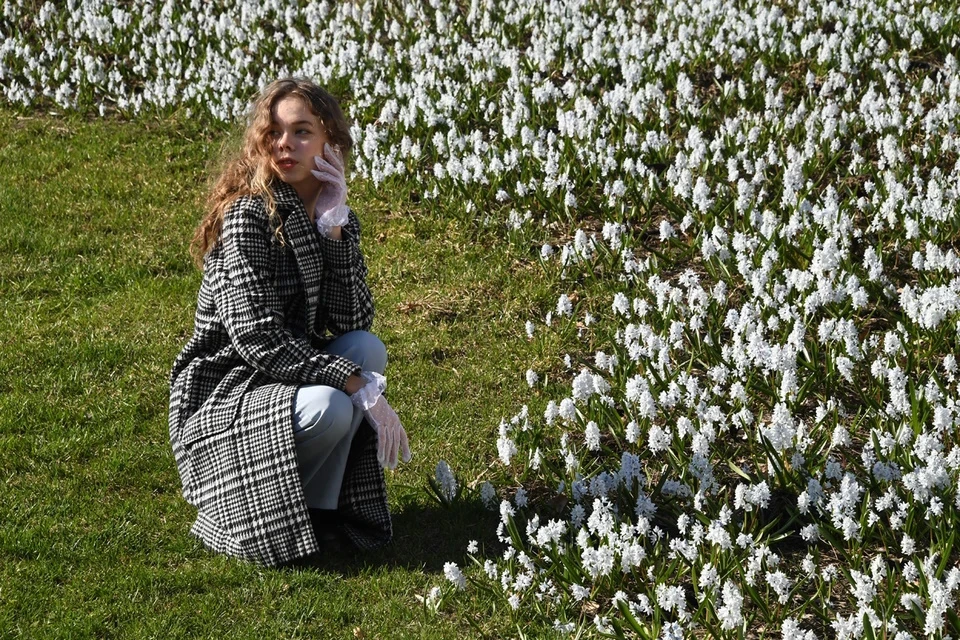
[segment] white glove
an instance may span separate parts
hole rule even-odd
[[[378,446],[377,457],[382,467],[392,469],[396,468],[398,461],[398,452],[403,462],[410,462],[411,456],[407,435],[401,424],[397,415],[387,402],[385,397],[381,395],[376,404],[365,412],[368,421],[378,433]]]
[[[407,435],[394,411],[382,394],[386,387],[386,380],[384,376],[372,371],[363,371],[360,376],[368,383],[351,396],[352,403],[363,410],[367,419],[378,435],[378,460],[382,467],[393,469],[397,466],[399,452],[404,462],[410,462],[411,456]]]
[[[347,187],[345,180],[343,160],[336,149],[332,148],[329,144],[324,144],[324,157],[318,156],[313,157],[318,170],[311,170],[312,175],[323,184],[315,206],[315,218],[318,231],[330,238],[330,230],[334,227],[344,226],[348,221],[348,208],[346,207]]]

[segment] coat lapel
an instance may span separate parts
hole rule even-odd
[[[306,331],[308,336],[316,336],[316,320],[321,288],[321,279],[323,271],[322,253],[317,234],[307,215],[302,202],[293,187],[277,179],[273,184],[277,207],[287,212],[283,229],[285,237],[292,247],[306,294]]]

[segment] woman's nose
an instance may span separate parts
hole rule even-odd
[[[288,149],[292,147],[289,142],[290,136],[285,132],[280,135],[278,139],[278,145],[280,149]]]

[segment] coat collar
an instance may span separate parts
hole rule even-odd
[[[306,294],[306,331],[308,336],[319,336],[316,325],[317,311],[320,299],[321,283],[323,268],[322,252],[318,235],[305,210],[303,202],[292,186],[280,180],[275,180],[271,185],[278,210],[284,220],[283,227],[285,237],[293,250]]]

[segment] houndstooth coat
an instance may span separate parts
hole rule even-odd
[[[365,280],[367,271],[359,247],[360,224],[352,211],[340,242],[328,239],[315,231],[298,196],[291,186],[276,180],[273,192],[282,223],[282,242],[274,235],[262,197],[241,196],[225,214],[221,238],[206,257],[192,337],[175,361],[170,378],[169,431],[185,499],[199,510],[191,531],[213,550],[275,567],[318,551],[300,481],[293,434],[294,397],[299,385],[322,384],[342,389],[348,377],[360,369],[353,362],[321,350],[334,336],[372,326],[374,308]],[[392,533],[383,473],[376,459],[376,438],[364,421],[351,449],[339,500],[339,510],[350,538],[361,548],[372,548],[390,540]]]

